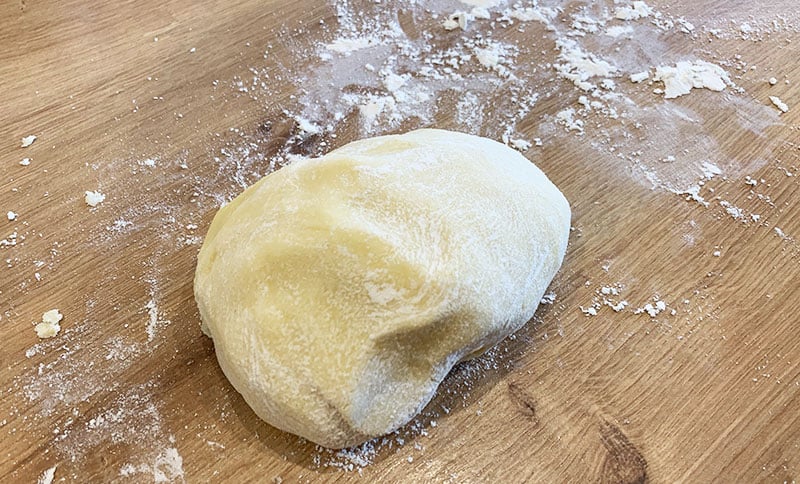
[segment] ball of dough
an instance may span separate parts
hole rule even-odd
[[[321,158],[298,161],[263,178],[217,212],[198,256],[194,289],[205,333],[213,338],[218,362],[229,380],[259,417],[276,427],[331,448],[351,446],[392,431],[410,420],[430,401],[441,381],[456,363],[479,355],[528,322],[563,258],[569,234],[570,206],[562,194],[537,167],[511,148],[488,139],[443,130],[423,129],[400,135],[376,137],[350,143]]]

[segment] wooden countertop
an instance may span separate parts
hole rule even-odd
[[[618,20],[612,2],[561,4],[550,20],[501,5],[489,7],[490,20],[475,11],[465,30],[441,27],[448,13],[473,8],[457,2],[432,2],[427,9],[410,2],[187,2],[178,0],[109,2],[25,0],[0,4],[0,338],[0,481],[267,482],[368,481],[425,482],[794,482],[800,472],[800,280],[798,259],[800,176],[800,22],[794,2],[647,2],[654,10],[638,20]],[[216,208],[263,175],[298,156],[318,155],[353,139],[422,126],[457,129],[515,143],[560,186],[572,204],[574,230],[563,268],[553,283],[554,301],[542,305],[533,321],[489,355],[456,368],[423,414],[396,434],[343,453],[321,449],[260,422],[223,377],[208,339],[201,334],[191,287],[196,253]],[[654,68],[683,61],[710,61],[730,77],[724,92],[698,88],[677,99],[664,99]],[[33,329],[43,312],[55,307],[64,315],[59,336],[39,341]],[[93,209],[84,202],[84,191],[99,191],[107,198]],[[650,80],[633,84],[629,75],[648,70]],[[789,104],[782,114],[768,96]],[[22,137],[37,136],[23,149]]]

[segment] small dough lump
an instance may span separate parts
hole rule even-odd
[[[540,170],[515,150],[492,140],[444,130],[426,129],[352,142],[320,158],[298,161],[265,177],[217,212],[199,254],[194,289],[205,333],[212,338],[221,369],[257,415],[270,424],[329,448],[343,448],[392,431],[410,420],[431,400],[439,384],[456,363],[478,356],[526,323],[533,315],[544,292],[563,260],[569,235],[570,209],[567,200]]]

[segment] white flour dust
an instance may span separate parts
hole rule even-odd
[[[156,374],[132,386],[120,383],[142,361],[167,359],[175,349],[170,339],[192,314],[170,305],[170,281],[189,279],[172,262],[194,258],[211,213],[267,173],[303,157],[319,155],[353,138],[440,125],[502,141],[535,159],[550,150],[573,148],[582,154],[568,170],[581,170],[597,159],[609,165],[616,179],[631,180],[690,208],[712,213],[738,231],[760,230],[796,251],[796,236],[777,225],[784,206],[774,200],[779,184],[795,180],[800,160],[790,157],[794,146],[776,150],[768,135],[795,106],[777,90],[788,80],[777,65],[767,69],[754,59],[716,55],[716,46],[777,42],[787,33],[796,33],[799,18],[765,12],[757,18],[730,18],[689,11],[681,14],[638,1],[571,2],[482,0],[403,2],[329,2],[323,25],[283,26],[234,78],[214,80],[202,94],[233,101],[242,99],[264,110],[269,120],[257,128],[231,127],[206,139],[169,149],[169,136],[120,156],[90,163],[93,179],[74,195],[88,219],[74,240],[53,240],[44,252],[29,252],[27,242],[44,236],[11,206],[0,230],[0,261],[19,274],[10,285],[18,299],[57,276],[66,250],[80,241],[100,260],[97,286],[81,288],[84,297],[69,312],[61,301],[56,302],[69,317],[56,338],[40,342],[34,339],[23,355],[25,370],[2,390],[2,398],[13,400],[14,412],[0,418],[0,430],[9,440],[53,422],[48,469],[39,482],[58,480],[66,468],[59,462],[80,464],[105,445],[124,447],[130,459],[114,471],[120,479],[181,483],[191,463],[166,416]],[[614,272],[609,263],[596,271],[603,284],[586,285],[581,306],[565,307],[553,292],[545,297],[549,318],[572,311],[589,322],[604,318],[630,318],[643,327],[687,340],[702,326],[716,319],[713,292],[703,287],[686,296],[636,288],[644,283]],[[396,453],[411,463],[424,457],[424,441],[455,406],[468,404],[472,388],[490,373],[511,370],[518,334],[482,357],[457,367],[430,408],[398,432],[345,451],[314,450],[311,468],[361,471],[383,453]],[[753,151],[734,158],[729,140],[715,138],[713,128],[720,116],[728,120],[736,137],[750,140]],[[693,221],[686,223],[685,246],[703,244],[702,227]],[[136,294],[115,294],[113,282],[135,273]],[[272,99],[287,83],[298,88],[280,108],[271,108]],[[747,90],[758,83],[773,85],[774,95],[755,100]],[[19,140],[26,156],[43,142],[32,135]],[[277,45],[286,45],[291,59],[276,61],[272,53]],[[2,309],[0,324],[22,317],[15,309]],[[20,158],[25,171],[36,168],[37,157]],[[133,102],[132,113],[144,117],[147,108]],[[727,252],[714,247],[714,260],[723,261]],[[91,415],[81,404],[93,401]],[[227,446],[209,441],[220,453]]]

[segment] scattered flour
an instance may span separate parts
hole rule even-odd
[[[556,41],[556,45],[560,52],[558,58],[561,62],[554,65],[559,76],[569,80],[575,84],[575,86],[584,91],[595,91],[599,86],[589,81],[596,77],[607,77],[616,74],[617,68],[606,61],[589,52],[584,51],[574,39],[560,39]]]
[[[504,141],[522,151],[545,144],[549,148],[578,139],[598,156],[608,155],[618,160],[616,176],[645,176],[655,189],[672,191],[741,220],[759,221],[760,216],[722,200],[711,186],[738,175],[718,154],[725,152],[708,140],[703,124],[710,116],[700,107],[693,110],[664,100],[686,95],[693,89],[730,90],[718,98],[719,107],[746,108],[738,132],[759,134],[775,120],[774,108],[757,101],[762,113],[735,96],[733,79],[740,79],[737,60],[714,58],[704,43],[725,38],[754,38],[770,26],[750,20],[748,28],[714,27],[709,19],[681,19],[660,13],[643,2],[614,2],[611,12],[581,1],[567,9],[562,2],[545,0],[507,6],[511,2],[474,0],[458,6],[404,4],[416,20],[417,36],[400,24],[398,11],[385,2],[373,7],[335,1],[336,23],[324,26],[324,40],[313,41],[297,36],[285,41],[289,47],[308,41],[286,65],[274,65],[268,47],[263,64],[253,66],[235,80],[213,84],[215,96],[225,96],[222,88],[229,84],[232,96],[248,96],[261,105],[272,92],[271,84],[286,80],[303,88],[280,109],[293,128],[277,148],[273,142],[281,137],[280,116],[268,116],[276,134],[247,134],[232,127],[229,142],[209,156],[217,170],[216,177],[197,179],[188,168],[201,154],[174,160],[152,154],[96,168],[103,177],[133,174],[128,193],[117,193],[116,200],[129,203],[97,226],[97,248],[112,252],[132,241],[146,240],[155,253],[147,262],[158,265],[201,240],[189,226],[260,177],[285,164],[329,150],[351,118],[359,137],[449,121],[458,129]],[[164,279],[168,274],[155,271],[141,282],[144,295],[131,306],[145,322],[131,323],[132,333],[95,341],[87,336],[92,323],[68,326],[59,339],[40,341],[25,352],[30,371],[10,384],[23,405],[38,408],[31,420],[67,414],[86,400],[109,401],[82,425],[67,422],[55,429],[53,440],[57,457],[77,461],[109,442],[131,447],[131,457],[118,471],[121,477],[160,482],[184,479],[183,460],[160,414],[159,388],[152,382],[129,389],[119,379],[142,359],[165,354],[152,351],[163,343],[157,332],[171,324],[152,279]],[[371,464],[380,453],[400,448],[414,436],[426,436],[437,414],[450,412],[451,400],[466,402],[470,387],[487,374],[513,362],[502,354],[514,345],[506,341],[488,355],[458,367],[442,390],[442,404],[398,433],[345,451],[316,450],[316,466],[356,472]],[[653,319],[670,309],[659,297],[633,310],[617,284],[595,290],[590,303],[581,309],[585,315],[646,314]],[[139,184],[154,177],[182,188],[169,200],[161,200],[165,193],[138,193]],[[21,229],[0,240],[3,253],[18,254],[28,233]],[[576,310],[557,303],[555,292],[542,297],[549,315]],[[642,83],[651,86],[663,82],[663,99],[651,95],[641,103]],[[531,43],[510,41],[505,29],[523,29]],[[670,36],[670,45],[679,47],[681,54],[667,55],[661,36]],[[794,242],[780,227],[773,227],[774,235]],[[109,295],[116,309],[130,301]],[[685,140],[687,153],[675,147],[675,139]],[[767,184],[760,182],[742,188],[765,190]],[[99,350],[95,357],[87,356],[90,343]],[[23,139],[23,148],[37,139],[32,135]],[[699,56],[716,61],[682,61]],[[741,168],[752,175],[758,165]],[[170,166],[184,170],[171,175]],[[109,272],[105,283],[118,276]],[[525,153],[533,159],[540,150]],[[543,108],[532,110],[541,99]]]
[[[780,228],[776,226],[774,227],[773,228],[774,232],[783,240],[793,242],[794,240],[793,238],[789,236]]]
[[[741,222],[746,223],[748,219],[745,215],[745,211],[738,207],[725,200],[720,200],[719,203],[725,210],[727,214],[731,216],[733,219]]]
[[[171,324],[171,321],[160,316],[158,306],[154,298],[152,298],[145,304],[145,309],[147,312],[147,316],[146,331],[148,343],[152,342],[156,336],[159,328],[165,327]]]
[[[550,292],[545,294],[540,302],[540,304],[552,305],[555,301],[557,296],[555,292]]]
[[[703,177],[706,181],[710,180],[716,176],[723,174],[723,170],[718,166],[708,161],[703,161],[701,164],[702,174],[703,172]]]
[[[37,484],[52,484],[54,478],[57,465],[44,471],[38,479]]]
[[[628,36],[633,35],[634,31],[633,27],[629,26],[620,26],[612,26],[607,28],[604,34],[611,37],[615,37]]]
[[[98,191],[86,191],[85,194],[84,200],[87,205],[91,207],[96,207],[105,200],[106,196]]]
[[[630,5],[617,7],[614,12],[614,16],[616,19],[628,21],[635,20],[648,17],[654,13],[653,9],[644,2],[642,1],[635,1]]]
[[[21,146],[22,148],[26,148],[30,146],[36,141],[37,137],[37,136],[33,135],[29,135],[24,137],[23,137],[21,141]]]
[[[551,22],[557,13],[556,9],[541,6],[527,7],[516,6],[511,9],[505,10],[504,15],[509,18],[518,20],[524,22],[539,22],[547,26],[549,30],[554,30]]]
[[[350,55],[354,52],[381,44],[381,40],[378,38],[358,37],[360,38],[351,38],[347,39],[343,38],[338,39],[326,45],[325,48],[330,51],[346,55]]]
[[[585,307],[581,306],[580,305],[580,310],[587,316],[596,316],[598,313],[598,308],[594,306]]]
[[[146,474],[152,477],[154,483],[164,483],[173,482],[184,479],[183,460],[176,448],[167,448],[155,457],[152,463],[142,463],[137,465],[129,464],[123,465],[120,469],[119,475],[123,477],[131,477],[138,474]]]
[[[584,121],[580,119],[576,119],[576,112],[574,108],[567,108],[557,113],[555,117],[557,123],[563,126],[568,131],[575,131],[582,134],[584,130]]]
[[[520,151],[526,151],[532,147],[532,143],[526,140],[520,139],[509,139],[509,145],[516,149]]]
[[[0,239],[0,248],[8,247],[12,247],[16,246],[18,242],[21,238],[16,231],[10,234],[4,239]]]
[[[769,98],[772,104],[776,107],[783,113],[789,112],[789,108],[787,104],[782,101],[779,97],[775,96],[769,96]]]
[[[673,99],[688,94],[691,90],[704,88],[714,91],[723,91],[727,85],[733,85],[728,73],[717,65],[704,61],[680,61],[674,67],[668,66],[660,66],[656,68],[654,80],[663,82],[665,86],[664,95],[665,99]]]
[[[643,307],[639,308],[634,311],[635,314],[639,314],[646,313],[651,318],[655,318],[662,312],[666,310],[667,306],[665,302],[659,299],[655,299],[653,303],[646,303]]]
[[[624,311],[629,305],[628,301],[620,298],[623,287],[621,284],[603,286],[595,290],[591,305],[586,307],[578,306],[585,316],[597,316],[603,307],[607,307],[616,313]]]

